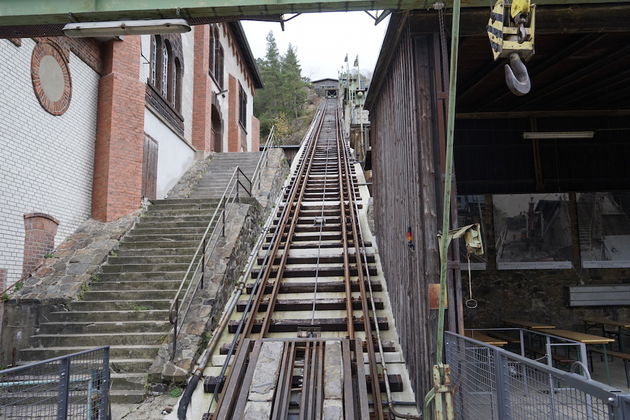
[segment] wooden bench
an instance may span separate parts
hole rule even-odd
[[[467,330],[465,332],[465,336],[485,343],[497,346],[503,346],[507,344],[507,341],[498,339],[490,336],[480,331],[474,330],[475,331]]]
[[[613,351],[606,351],[606,355],[613,357],[619,358],[623,361],[626,377],[627,386],[630,388],[630,377],[629,370],[630,354],[626,353],[619,352]],[[595,352],[599,353],[603,355],[604,353],[603,351],[596,349],[592,349],[591,352]],[[592,366],[592,361],[591,364]]]
[[[520,338],[500,331],[487,331],[486,333],[490,336],[505,341],[510,344],[520,344]]]
[[[569,306],[573,307],[580,306],[621,306],[630,305],[630,284],[618,284],[614,285],[582,286],[569,287]]]

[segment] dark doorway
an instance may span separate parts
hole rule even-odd
[[[222,123],[220,114],[216,107],[213,104],[211,115],[211,133],[213,141],[214,152],[222,152],[223,141],[222,132]]]
[[[158,166],[158,143],[152,138],[145,134],[143,164],[142,191],[142,196],[151,200],[157,199],[156,198],[157,166]]]

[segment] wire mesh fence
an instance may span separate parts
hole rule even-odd
[[[602,420],[630,418],[630,395],[621,394],[611,387],[576,374],[563,371],[504,350],[454,333],[446,333],[446,361],[451,366],[452,381],[454,385],[454,401],[456,418],[464,420],[490,419],[503,420],[515,419],[522,420],[550,420],[554,419],[571,420]]]
[[[19,419],[78,419],[101,420],[107,419],[109,405],[108,396],[110,379],[109,374],[109,346],[94,349],[59,357],[0,371],[0,420]]]

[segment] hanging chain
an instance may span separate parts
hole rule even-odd
[[[440,41],[441,53],[443,62],[448,62],[448,55],[445,24],[444,12],[445,8],[445,3],[440,0],[435,2],[433,6],[435,10],[437,10],[438,14],[438,18],[440,35]]]

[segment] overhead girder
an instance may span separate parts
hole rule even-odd
[[[206,22],[210,19],[223,19],[227,17],[244,17],[253,18],[290,13],[300,13],[391,9],[405,10],[420,9],[430,9],[436,0],[320,0],[315,2],[306,0],[150,0],[1,0],[0,5],[0,26],[58,25],[73,22],[103,21],[141,19],[182,18],[192,20],[192,24]],[[622,0],[536,0],[537,5],[552,5],[610,3],[622,3]],[[462,7],[466,8],[475,7],[488,8],[488,0],[462,0]],[[447,8],[452,4],[452,0],[446,0]]]

